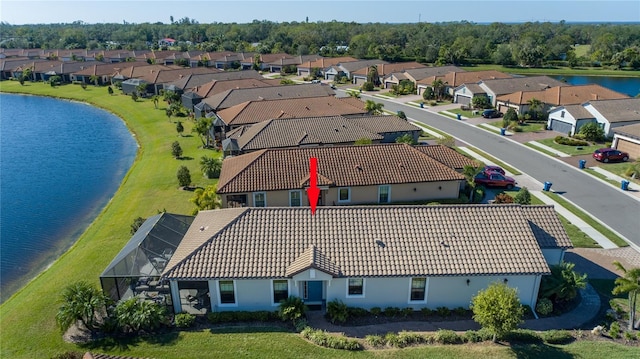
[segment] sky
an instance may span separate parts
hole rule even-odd
[[[187,17],[200,23],[248,23],[254,20],[267,20],[275,22],[305,22],[327,22],[332,21],[366,23],[402,23],[467,21],[475,23],[507,22],[558,22],[562,20],[569,22],[640,22],[640,0],[570,0],[540,1],[518,0],[418,0],[400,1],[378,0],[356,0],[334,1],[312,0],[257,1],[241,0],[184,0],[180,1],[146,0],[118,1],[96,0],[0,0],[0,21],[14,25],[33,24],[70,23],[78,20],[87,23],[170,23],[170,16],[177,20]]]

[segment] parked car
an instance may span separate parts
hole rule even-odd
[[[482,172],[487,173],[493,172],[497,172],[503,175],[505,175],[505,171],[501,167],[492,165],[488,165],[484,167]]]
[[[494,109],[487,109],[482,112],[482,117],[487,118],[496,118],[504,116],[502,115],[504,114]]]
[[[612,148],[602,148],[594,151],[592,157],[597,160],[605,163],[619,161],[625,161],[625,162],[629,160],[629,154]]]
[[[488,187],[505,187],[509,190],[513,189],[516,185],[516,181],[512,178],[504,175],[498,172],[483,172],[474,177],[474,183]]]

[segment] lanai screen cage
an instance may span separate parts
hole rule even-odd
[[[125,299],[148,292],[156,294],[169,291],[168,284],[159,282],[159,277],[193,221],[195,217],[166,213],[162,213],[149,218],[143,223],[125,246],[112,261],[100,277],[102,288],[105,293],[115,300]]]

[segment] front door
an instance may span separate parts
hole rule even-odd
[[[322,303],[323,291],[323,281],[306,281],[306,292],[305,303],[318,304]]]

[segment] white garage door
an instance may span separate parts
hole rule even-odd
[[[569,123],[557,120],[552,119],[550,127],[551,127],[551,130],[562,133],[562,134],[566,135],[570,132],[572,131],[572,125]]]
[[[462,96],[458,95],[456,98],[456,103],[458,103],[464,105],[469,105],[471,102],[471,98],[466,96]]]

